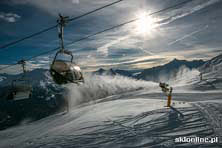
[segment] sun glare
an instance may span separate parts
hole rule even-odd
[[[141,12],[137,14],[137,18],[139,18],[139,19],[136,23],[136,32],[137,34],[148,35],[148,34],[150,35],[154,29],[155,27],[155,19],[152,17],[148,15],[145,12]]]

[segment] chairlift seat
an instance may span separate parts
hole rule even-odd
[[[14,101],[21,100],[30,99],[31,94],[30,91],[22,91],[24,92],[19,91],[17,93],[16,91],[16,95],[15,93],[13,99]]]
[[[17,91],[23,92],[32,90],[32,89],[31,85],[25,84],[21,84],[23,85],[16,85],[14,89]]]

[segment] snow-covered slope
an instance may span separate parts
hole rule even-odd
[[[202,75],[202,80],[200,80],[200,75],[196,80],[194,85],[194,88],[201,89],[212,89],[210,90],[222,89],[222,54],[213,58],[208,61],[202,66],[198,68],[198,70]]]
[[[219,55],[213,58],[208,61],[202,66],[199,68],[202,73],[208,73],[217,72],[221,72],[222,70],[222,54]],[[222,73],[217,73],[220,74]]]
[[[173,105],[174,109],[165,108],[166,100],[162,100],[164,96],[156,93],[152,98],[146,91],[139,91],[135,92],[129,92],[124,94],[112,96],[95,101],[86,103],[72,108],[68,114],[57,114],[35,122],[27,124],[23,123],[22,125],[5,130],[0,132],[0,147],[8,148],[18,146],[22,148],[42,147],[46,148],[57,147],[63,147],[67,148],[71,147],[86,148],[96,147],[101,148],[107,147],[111,148],[122,147],[188,147],[220,147],[220,143],[175,143],[175,138],[184,137],[217,137],[221,136],[221,120],[222,112],[221,107],[222,103],[221,100],[204,102],[197,102],[189,103],[185,102],[179,97],[180,101],[174,101]],[[194,94],[185,99],[194,101],[198,94]],[[76,99],[74,95],[72,99]],[[208,94],[205,94],[206,99]]]

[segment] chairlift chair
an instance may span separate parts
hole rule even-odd
[[[25,66],[25,62],[26,61],[22,60],[18,62],[18,64],[22,64],[23,72],[23,76],[20,78],[12,81],[11,88],[12,88],[9,95],[8,96],[8,100],[12,100],[16,101],[19,100],[30,99],[32,94],[32,86],[30,82],[26,77],[25,79],[25,71],[26,73]]]
[[[80,67],[73,62],[73,56],[71,52],[66,50],[61,50],[56,53],[56,54],[50,68],[50,74],[52,75],[53,79],[57,84],[61,84],[74,83],[79,84],[84,82],[83,74],[82,73]],[[71,56],[71,60],[69,61],[57,59],[57,57],[59,54],[63,54]]]
[[[55,83],[60,84],[75,83],[77,84],[84,83],[84,79],[80,67],[73,62],[73,56],[72,52],[69,51],[64,49],[63,31],[64,29],[65,24],[68,23],[68,17],[63,17],[60,13],[59,16],[60,17],[58,21],[57,20],[59,29],[58,27],[59,32],[58,36],[60,40],[61,48],[56,54],[52,63],[50,67],[50,73]],[[69,61],[57,59],[57,56],[60,54],[71,56],[71,60]]]
[[[9,100],[13,100],[15,101],[19,100],[30,99],[32,94],[32,86],[28,83],[27,83],[28,81],[23,79],[19,79],[17,80],[13,80],[12,83],[12,90],[9,95],[8,98]]]

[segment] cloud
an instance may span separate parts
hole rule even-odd
[[[64,15],[69,15],[69,16],[77,14],[80,12],[85,12],[88,10],[89,6],[94,6],[92,5],[96,2],[90,1],[81,1],[81,2],[78,0],[8,0],[8,2],[7,3],[11,5],[26,5],[33,6],[42,10],[46,12],[51,15],[56,16],[60,13]],[[83,9],[85,10],[82,10]]]
[[[208,25],[206,25],[206,26],[202,28],[199,30],[197,30],[188,34],[187,34],[180,38],[176,39],[176,40],[169,43],[167,44],[170,46],[185,39],[194,35],[208,28]]]
[[[129,59],[130,58],[126,58],[124,62],[124,60],[119,62],[115,62],[111,63],[103,60],[98,61],[98,59],[95,59],[94,62],[91,58],[91,61],[82,65],[83,67],[88,69],[93,70],[103,67],[104,68],[120,68],[118,67],[125,69],[131,67],[131,68],[135,68],[139,67],[138,65],[142,63],[147,66],[148,64],[150,68],[151,67],[157,63],[159,63],[161,61],[168,61],[168,57],[166,56],[143,56],[139,57],[133,57]],[[133,67],[130,65],[134,65]]]
[[[72,0],[72,3],[79,3],[79,0]]]
[[[167,13],[165,13],[167,16],[165,20],[164,18],[161,22],[160,21],[161,25],[168,24],[176,20],[192,14],[204,8],[214,4],[218,2],[220,2],[220,0],[210,0],[206,2],[201,2],[204,0],[199,1],[195,2],[196,1],[189,3],[182,8],[180,9],[176,9]],[[199,3],[195,6],[192,5],[194,5],[196,4],[194,3]]]
[[[173,10],[169,12],[167,12],[167,17],[163,18],[154,18],[156,23],[155,28],[164,27],[164,25],[166,25],[181,18],[185,17],[194,13],[202,9],[218,2],[219,2],[219,0],[203,1],[200,1],[196,2],[186,3],[188,4],[182,7],[183,8]],[[131,40],[133,36],[134,37],[132,34],[127,37],[128,38],[121,37],[121,34],[117,34],[117,39],[108,40],[110,41],[104,45],[100,46],[97,50],[99,52],[103,55],[107,56],[109,52],[109,49],[112,49],[114,45],[117,46],[119,46],[121,49],[121,45],[124,43],[120,41],[122,41],[123,40],[129,44],[129,40]],[[170,42],[168,45],[172,45],[182,40],[200,32],[208,28],[208,26],[206,26],[201,29],[185,35],[182,37],[176,40]],[[143,49],[145,48],[139,48],[141,47],[137,46],[138,49],[143,51],[149,54],[150,52],[146,50]],[[133,39],[138,41],[135,41],[137,42],[141,41],[142,40],[138,37],[137,39]],[[160,33],[160,30],[158,30],[158,33]],[[156,33],[153,33],[153,37],[155,34]],[[105,39],[103,38],[103,40],[107,40]],[[134,45],[135,43],[135,42],[134,40]],[[130,48],[132,47],[127,47]],[[143,41],[145,41],[144,39]],[[150,40],[150,37],[149,38]]]
[[[138,68],[151,67],[169,60],[169,56],[185,58],[188,58],[198,57],[198,51],[202,53],[200,55],[206,56],[202,52],[207,53],[207,50],[198,50],[203,48],[195,46],[205,39],[206,39],[206,32],[210,32],[208,36],[212,40],[211,31],[210,33],[212,27],[216,27],[209,24],[209,27],[204,27],[209,23],[207,22],[197,21],[202,19],[202,13],[196,13],[200,10],[218,2],[220,0],[194,0],[196,1],[189,2],[182,6],[154,16],[156,31],[152,32],[152,36],[148,36],[142,37],[141,34],[135,34],[135,26],[136,22],[90,38],[81,42],[72,44],[66,48],[74,52],[75,57],[75,61],[88,69],[94,69],[100,67],[119,67]],[[163,3],[158,3],[162,0],[155,1],[160,8],[153,7],[148,3],[152,1],[145,0],[137,1],[130,0],[129,2],[123,2],[90,15],[79,20],[73,23],[74,27],[67,27],[65,31],[65,39],[70,42],[102,30],[124,22],[135,18],[137,13],[142,9],[145,11],[147,10],[153,12],[172,5],[173,0],[169,0],[171,4],[163,7]],[[34,7],[44,12],[45,16],[48,17],[56,16],[60,11],[63,15],[76,16],[84,13],[104,5],[110,3],[110,0],[95,0],[93,1],[87,0],[8,0],[12,2],[11,5],[25,5],[28,7]],[[46,61],[50,61],[51,59],[39,59],[31,64],[39,64],[38,66],[43,67],[48,64]],[[57,44],[57,40],[54,42],[47,43],[47,45],[54,46],[55,43]],[[154,60],[149,56],[157,55],[156,60]],[[207,15],[205,21],[209,21],[206,19],[212,15]],[[192,37],[197,37],[199,34],[200,38],[194,39]],[[141,1],[147,1],[143,5]],[[194,13],[198,15],[190,15]],[[213,32],[214,34],[219,32]]]
[[[8,13],[0,12],[0,19],[1,19],[7,22],[12,23],[16,22],[17,20],[21,18],[22,17],[18,15],[13,13]]]
[[[121,37],[106,44],[102,46],[97,49],[98,52],[105,56],[108,56],[109,48],[110,47],[114,46],[113,45],[117,44],[122,41],[129,38],[128,36],[124,36],[126,37]]]

